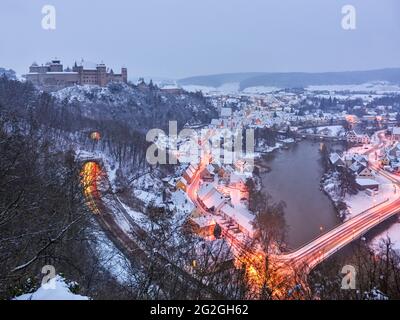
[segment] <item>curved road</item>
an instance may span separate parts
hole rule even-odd
[[[314,240],[291,253],[273,256],[273,259],[279,264],[283,264],[293,268],[302,267],[309,271],[333,254],[384,221],[400,212],[400,198],[385,202],[358,215],[333,229]],[[187,189],[187,193],[189,197],[199,210],[205,213],[209,213],[199,203],[197,199],[197,194],[200,181],[200,173],[210,160],[210,156],[205,156],[202,160],[190,184]],[[258,256],[263,253],[253,251],[252,248],[245,248],[245,245],[231,239],[229,240],[232,244],[242,255],[244,250],[247,256]],[[371,168],[398,186],[400,181],[397,177],[385,172],[375,165],[371,165]],[[383,132],[377,132],[380,144],[365,152],[368,154],[386,145]]]
[[[102,192],[99,184],[108,183],[106,176],[102,174],[100,164],[101,160],[88,160],[84,165],[81,173],[84,193],[88,206],[95,215],[100,224],[114,243],[129,259],[134,264],[140,266],[144,266],[158,275],[163,275],[161,281],[156,283],[166,292],[172,291],[173,293],[180,292],[180,296],[189,299],[199,299],[196,293],[201,292],[201,297],[205,297],[213,299],[224,299],[224,297],[206,284],[202,283],[180,267],[172,263],[159,253],[154,251],[152,247],[149,247],[154,239],[133,220],[126,211],[118,198],[113,193],[107,192]],[[136,241],[116,222],[116,212],[127,221],[137,241]]]

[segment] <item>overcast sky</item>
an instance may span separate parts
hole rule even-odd
[[[103,61],[117,71],[122,64],[128,67],[131,80],[138,76],[153,76],[178,78],[195,75],[236,72],[259,71],[326,71],[361,70],[388,67],[400,67],[400,1],[394,0],[169,0],[0,0],[0,66],[14,69],[19,73],[24,73],[32,62],[44,63],[54,57],[61,58],[65,65],[72,65],[76,58],[96,62]],[[344,31],[341,26],[342,6],[348,4],[355,5],[357,16],[357,29]],[[47,4],[54,5],[57,11],[56,30],[48,32],[41,27],[42,7]]]

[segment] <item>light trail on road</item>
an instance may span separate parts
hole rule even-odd
[[[93,161],[89,161],[84,164],[81,173],[81,182],[83,186],[84,195],[87,201],[88,206],[94,214],[101,214],[94,200],[99,198],[98,184],[99,182],[100,176],[102,172],[99,164]]]
[[[290,278],[294,271],[301,269],[307,273],[329,257],[379,224],[400,212],[400,197],[394,200],[388,201],[369,209],[329,231],[293,252],[287,254],[277,255],[271,255],[271,259],[281,274],[276,277],[281,279],[285,277]],[[226,230],[225,239],[237,250],[236,259],[236,264],[238,268],[245,264],[249,279],[257,285],[262,285],[265,280],[264,270],[265,253],[261,252],[256,252],[232,236]],[[197,194],[200,183],[200,173],[209,162],[212,156],[208,154],[202,158],[197,171],[194,175],[192,180],[187,190],[188,196],[199,210],[205,214],[210,214],[207,210],[201,206],[197,199]],[[385,172],[373,163],[369,164],[376,172],[398,185],[400,182],[399,178]],[[387,145],[385,137],[383,133],[379,131],[378,136],[380,143],[372,148],[364,153],[369,154]]]

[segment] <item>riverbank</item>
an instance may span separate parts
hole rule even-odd
[[[322,176],[321,181],[321,187],[325,194],[329,197],[333,204],[341,221],[343,222],[349,214],[348,205],[344,202],[344,198],[341,194],[342,192],[340,186],[340,182],[339,173],[335,171],[331,170]]]

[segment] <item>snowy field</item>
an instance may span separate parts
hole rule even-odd
[[[364,92],[368,93],[373,92],[378,94],[400,92],[400,85],[391,84],[383,82],[375,82],[373,83],[367,83],[356,85],[324,85],[310,86],[306,88],[309,91],[320,91],[341,92]]]
[[[244,88],[243,93],[250,94],[261,94],[270,93],[281,90],[281,88],[275,87],[260,86],[257,86],[253,87]]]
[[[271,93],[282,90],[282,88],[266,86],[257,86],[245,88],[242,92],[240,89],[240,84],[237,82],[233,82],[231,83],[226,83],[218,87],[213,87],[197,85],[186,85],[182,86],[183,89],[190,92],[202,91],[204,93],[209,93],[232,94],[243,93],[246,94],[255,94],[253,95]]]
[[[192,92],[201,91],[206,94],[209,93],[213,93],[217,92],[223,94],[227,94],[232,93],[234,94],[239,92],[239,85],[241,85],[237,82],[232,82],[234,83],[226,83],[221,86],[217,87],[213,87],[197,85],[183,85],[182,88],[188,92]]]

